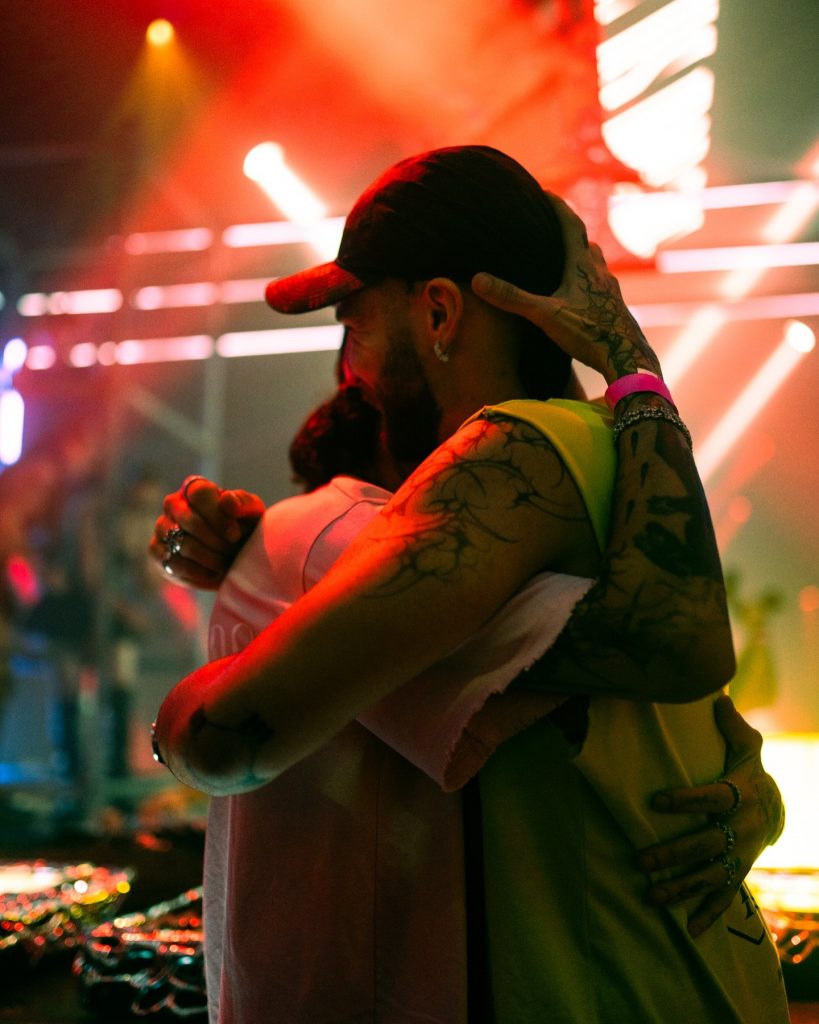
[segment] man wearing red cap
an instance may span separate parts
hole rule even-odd
[[[483,146],[426,153],[396,166],[366,192],[349,216],[337,261],[268,287],[270,305],[291,313],[334,303],[345,330],[344,369],[383,416],[386,444],[393,458],[409,470],[432,452],[320,581],[243,650],[197,671],[174,688],[157,718],[157,749],[180,779],[230,800],[223,834],[249,842],[276,798],[285,821],[299,817],[284,782],[329,748],[346,758],[331,805],[362,808],[348,793],[352,761],[380,756],[368,747],[342,745],[356,716],[408,756],[425,754],[411,703],[419,688],[434,702],[439,692],[428,674],[543,570],[600,581],[573,591],[574,613],[559,639],[516,688],[493,685],[465,720],[480,738],[481,715],[496,714],[508,739],[484,765],[467,814],[466,852],[478,847],[486,863],[472,911],[483,924],[469,969],[488,951],[490,979],[468,1009],[472,1020],[785,1020],[776,955],[750,902],[732,909],[730,953],[717,937],[694,945],[683,912],[648,915],[629,876],[634,837],[661,837],[643,803],[668,763],[697,756],[705,777],[720,774],[724,752],[712,735],[696,750],[686,748],[685,726],[707,731],[700,700],[687,712],[651,710],[636,724],[611,697],[691,702],[726,683],[734,667],[719,562],[681,421],[659,376],[657,364],[593,250],[570,248],[571,284],[548,311],[552,334],[603,372],[609,382],[621,468],[611,520],[621,547],[604,551],[615,471],[608,414],[563,399],[570,362],[519,319],[507,317],[480,300],[492,283],[474,274],[488,271],[530,291],[554,293],[564,272],[559,207],[515,161]],[[289,980],[272,964],[273,992],[288,990],[289,1008],[269,1007],[275,1020],[464,1021],[463,952],[458,942],[441,943],[435,927],[464,941],[451,849],[430,850],[430,837],[455,842],[446,806],[391,761],[384,783],[395,798],[373,866],[391,877],[392,887],[365,889],[365,874],[354,876],[366,917],[373,890],[372,920],[393,925],[371,935],[374,965],[362,964],[360,935],[347,935],[344,920],[330,921],[338,983],[347,965],[358,981],[336,987],[300,962]],[[220,1020],[258,1020],[266,949],[240,939],[257,906],[234,849],[221,866],[225,911],[235,917],[224,956]],[[713,865],[704,870],[699,893],[735,881],[734,831],[722,821]],[[649,950],[673,967],[670,981],[644,974]],[[423,924],[436,959],[419,954]],[[404,931],[399,912],[424,907]],[[405,870],[408,850],[428,871]],[[432,886],[429,892],[401,892],[401,883]],[[564,696],[545,704],[547,688]],[[356,987],[362,970],[373,986]],[[558,703],[560,716],[541,720]],[[640,768],[629,781],[628,761]]]

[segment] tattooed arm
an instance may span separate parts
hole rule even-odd
[[[462,429],[418,469],[364,533],[352,543],[324,579],[272,624],[240,654],[197,670],[176,686],[159,712],[156,733],[159,749],[171,769],[184,782],[213,793],[241,792],[267,781],[326,741],[359,713],[457,647],[543,565],[587,575],[597,563],[593,537],[581,499],[560,458],[542,436],[524,423],[477,421]]]
[[[530,577],[544,568],[592,577],[598,570],[597,550],[583,502],[561,459],[541,435],[521,423],[477,421],[462,429],[422,465],[323,580],[238,655],[188,675],[172,692],[157,717],[157,742],[167,762],[180,779],[213,793],[238,792],[263,784],[319,746],[360,713],[450,652],[478,628]],[[617,545],[593,594],[578,607],[550,665],[546,687],[584,693],[604,690],[612,695],[661,700],[691,700],[721,687],[733,666],[718,559],[706,509],[685,444],[672,425],[643,421],[622,438],[614,533]],[[589,363],[600,366],[609,378],[657,363],[626,310],[598,250],[574,247],[575,272],[571,283],[549,300],[527,297],[536,323],[545,303],[551,303],[549,331],[559,344],[583,342]],[[486,295],[478,279],[474,290]]]
[[[689,445],[679,428],[664,420],[646,418],[625,429],[618,440],[618,468],[608,547],[595,585],[576,608],[557,642],[521,681],[526,685],[591,694],[596,692],[669,701],[690,700],[721,688],[732,677],[735,665],[721,564],[706,500]],[[563,227],[567,248],[567,272],[561,288],[549,297],[531,295],[485,274],[477,275],[472,285],[477,294],[497,307],[529,318],[576,359],[598,370],[608,383],[644,368],[659,375],[660,366],[643,333],[629,312],[599,248],[588,243],[582,222],[556,197],[552,197]],[[617,418],[633,410],[667,407],[665,400],[651,393],[638,393],[617,403]]]

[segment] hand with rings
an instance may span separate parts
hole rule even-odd
[[[487,273],[479,273],[472,280],[472,288],[477,296],[492,305],[527,318],[542,330],[571,357],[597,370],[610,382],[623,374],[643,368],[659,373],[659,363],[644,334],[623,300],[619,284],[608,268],[600,246],[589,243],[584,223],[561,198],[549,192],[549,197],[561,225],[566,251],[564,278],[557,290],[550,296],[534,295]]]
[[[670,790],[656,794],[652,802],[653,809],[662,813],[709,815],[709,821],[699,830],[642,850],[637,857],[637,865],[649,875],[669,869],[678,872],[675,877],[652,881],[647,891],[647,901],[657,906],[673,905],[701,897],[700,901],[689,914],[688,931],[694,937],[701,934],[728,909],[748,872],[763,849],[778,838],[784,823],[784,811],[780,793],[773,779],[765,772],[761,759],[762,737],[739,714],[728,697],[719,697],[714,706],[715,719],[727,745],[724,775],[712,783],[695,787]]]
[[[264,503],[258,496],[239,490],[223,490],[203,476],[189,476],[178,490],[166,496],[163,503],[163,514],[157,519],[149,545],[150,556],[173,581],[200,589],[214,590],[218,587],[236,555],[264,512]]]

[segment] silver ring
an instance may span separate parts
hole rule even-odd
[[[173,576],[174,574],[173,570],[170,564],[170,555],[162,561],[162,567],[165,573],[169,576]]]
[[[739,863],[737,859],[731,858],[725,853],[716,858],[714,862],[720,862],[725,869],[726,873],[725,887],[733,887],[735,880],[735,876]]]
[[[168,531],[164,539],[170,557],[181,554],[182,543],[187,535],[180,527],[176,526]]]
[[[734,797],[734,804],[722,817],[727,817],[735,813],[741,805],[742,801],[742,795],[740,790],[736,783],[728,777],[717,779],[718,783],[724,784],[730,788]]]
[[[736,839],[736,832],[728,825],[722,821],[714,821],[714,827],[722,831],[725,837],[726,847],[724,854],[727,855],[733,850]]]

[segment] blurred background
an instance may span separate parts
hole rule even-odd
[[[265,281],[334,255],[344,214],[363,187],[390,163],[414,152],[448,144],[487,143],[507,151],[579,209],[619,275],[624,294],[657,350],[696,447],[730,581],[740,665],[732,691],[738,704],[765,734],[782,773],[815,787],[819,779],[813,734],[819,731],[819,534],[814,507],[819,494],[818,363],[814,336],[819,322],[819,80],[815,62],[819,5],[809,0],[508,0],[244,0],[129,0],[104,6],[90,0],[0,0],[4,46],[0,167],[0,818],[26,835],[46,837],[72,829],[92,834],[202,819],[203,802],[176,790],[151,759],[147,728],[168,687],[202,657],[209,602],[162,579],[143,554],[163,496],[191,472],[256,491],[270,502],[293,493],[286,446],[310,409],[331,392],[339,333],[329,310],[292,320],[269,311],[262,300]],[[802,825],[793,814],[791,865],[804,866],[810,808]],[[600,393],[603,382],[585,376],[589,392]]]

